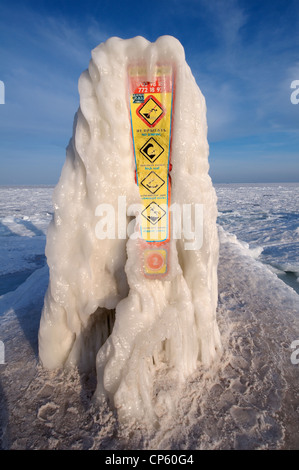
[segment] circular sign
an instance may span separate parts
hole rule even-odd
[[[160,270],[163,266],[165,262],[164,257],[158,252],[153,252],[148,255],[146,259],[146,263],[149,268],[154,271],[156,271]]]

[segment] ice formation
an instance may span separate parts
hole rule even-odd
[[[216,310],[218,293],[217,272],[219,245],[216,224],[217,213],[216,196],[209,174],[206,111],[205,101],[186,62],[183,47],[174,37],[162,36],[154,44],[141,37],[125,40],[113,38],[95,48],[87,71],[83,72],[79,80],[80,105],[74,121],[73,135],[67,148],[66,159],[59,182],[54,192],[54,216],[48,230],[46,252],[50,275],[39,331],[39,353],[42,364],[49,369],[70,365],[87,371],[96,366],[97,380],[95,399],[109,399],[117,409],[121,419],[131,418],[140,420],[153,419],[159,414],[159,408],[171,407],[171,400],[164,383],[159,385],[159,373],[165,370],[175,387],[184,382],[200,363],[209,366],[222,347],[216,319]],[[145,65],[149,81],[156,63],[172,63],[176,76],[171,158],[172,204],[201,204],[203,208],[203,242],[199,250],[186,250],[184,235],[179,239],[171,241],[171,272],[167,280],[153,280],[145,278],[138,267],[138,240],[124,235],[117,226],[115,238],[99,239],[95,233],[99,219],[97,208],[99,204],[112,204],[117,219],[124,216],[119,206],[119,195],[125,199],[127,207],[140,203],[140,196],[136,183],[128,102],[127,71],[129,66],[136,63]],[[132,217],[128,213],[125,220],[128,224]]]

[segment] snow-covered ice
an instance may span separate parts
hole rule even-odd
[[[93,50],[88,69],[81,76],[79,82],[80,106],[75,119],[73,136],[70,142],[60,180],[54,192],[54,216],[48,230],[46,252],[50,273],[50,281],[43,310],[39,335],[39,354],[44,366],[49,369],[72,365],[87,371],[96,365],[98,380],[95,398],[99,400],[108,398],[122,419],[156,420],[162,406],[174,409],[170,397],[154,389],[157,376],[162,368],[169,372],[176,388],[197,368],[198,361],[209,366],[222,348],[216,317],[216,308],[218,295],[217,270],[219,246],[216,222],[217,217],[216,196],[209,174],[206,111],[205,100],[186,62],[183,47],[174,37],[163,36],[153,44],[141,37],[125,40],[113,37]],[[159,64],[171,64],[174,70],[175,82],[171,160],[171,202],[180,206],[184,204],[199,204],[204,206],[203,239],[202,246],[196,250],[186,250],[184,232],[181,239],[171,240],[169,254],[169,272],[165,280],[147,279],[139,268],[140,239],[99,239],[96,234],[98,204],[110,204],[118,214],[118,196],[126,197],[127,207],[142,203],[135,180],[135,165],[132,147],[127,83],[129,67],[137,62],[146,68],[146,79],[150,82]]]
[[[217,185],[218,207],[219,214],[218,222],[223,228],[236,235],[238,239],[248,244],[251,253],[264,263],[283,280],[290,285],[299,293],[299,183],[269,183],[265,184],[245,184]]]
[[[261,262],[263,240],[270,241],[272,236],[280,250],[272,250],[273,264],[278,265],[281,260],[274,257],[278,254],[293,262],[284,239],[294,236],[293,221],[289,229],[287,224],[298,212],[297,196],[298,184],[265,185],[216,185],[219,213],[218,218],[220,245],[220,257],[218,270],[219,292],[217,319],[221,334],[224,353],[220,361],[211,369],[198,368],[177,396],[177,411],[172,419],[160,406],[160,428],[153,433],[141,426],[133,428],[120,425],[113,411],[105,406],[94,408],[92,400],[96,385],[96,375],[63,370],[48,372],[39,365],[37,336],[44,295],[48,285],[48,267],[30,264],[38,255],[45,264],[44,249],[46,230],[53,210],[51,198],[54,188],[1,188],[1,272],[13,275],[26,268],[35,269],[34,273],[24,282],[14,292],[9,292],[10,281],[2,286],[6,294],[0,298],[0,339],[5,345],[5,365],[0,364],[0,447],[16,449],[261,449],[299,449],[299,365],[291,363],[292,342],[299,339],[299,295],[283,282]],[[284,238],[279,237],[280,226],[275,222],[281,213],[285,214]],[[18,220],[28,220],[40,230],[29,230]],[[161,369],[160,386],[168,394],[167,383]],[[264,225],[262,221],[266,200],[268,220],[273,224]],[[17,235],[6,229],[6,225],[19,231]],[[238,219],[232,214],[243,207]],[[287,217],[289,210],[293,216]]]
[[[161,370],[157,386],[176,403],[176,411],[171,417],[162,404],[159,410],[159,428],[150,430],[144,425],[134,426],[120,424],[112,410],[104,405],[95,407],[92,398],[96,385],[95,374],[79,374],[77,369],[48,371],[39,365],[37,340],[38,326],[44,296],[48,282],[48,272],[46,267],[39,269],[13,293],[6,294],[0,300],[1,340],[5,343],[6,365],[0,365],[1,381],[1,428],[0,441],[3,448],[24,449],[299,449],[299,408],[298,391],[299,379],[298,366],[291,362],[291,343],[299,337],[299,306],[298,295],[260,262],[256,260],[238,240],[220,228],[219,295],[217,315],[223,346],[223,356],[212,368],[200,366],[188,379],[182,390],[173,389]]]
[[[22,282],[35,270],[45,264],[45,251],[46,231],[49,223],[52,218],[53,208],[51,198],[53,187],[0,187],[0,295],[10,290],[14,290]]]
[[[292,342],[299,338],[299,297],[295,292],[259,261],[255,247],[248,238],[246,244],[232,233],[241,227],[227,219],[226,231],[219,226],[220,256],[218,271],[219,287],[219,300],[217,314],[224,352],[220,361],[211,369],[198,368],[177,396],[177,411],[172,419],[160,408],[160,429],[151,432],[141,426],[134,428],[119,425],[116,415],[105,406],[95,409],[91,401],[96,385],[96,375],[63,370],[48,372],[39,365],[37,337],[44,296],[48,283],[48,270],[46,266],[39,268],[14,292],[8,292],[0,298],[0,339],[5,345],[5,365],[0,364],[0,421],[1,425],[0,440],[2,448],[23,449],[265,449],[298,448],[299,424],[299,365],[291,364]],[[12,188],[1,188],[1,206],[11,208],[0,219],[14,214],[19,205],[18,198],[23,205],[17,216],[32,218],[33,201],[36,201],[39,228],[46,231],[52,209],[51,196],[54,188]],[[242,186],[225,185],[218,194],[218,207],[235,210],[242,205],[244,216],[252,198]],[[28,255],[40,254],[39,234],[32,232],[30,238],[25,230],[18,235],[24,238],[24,253],[15,256],[16,266],[22,266],[28,246]],[[261,199],[269,186],[251,185],[252,194],[259,193]],[[296,198],[289,185],[282,184],[290,202]],[[10,263],[9,252],[3,253],[1,268],[7,273],[5,262]],[[167,397],[167,386],[161,369],[160,384]],[[294,210],[295,206],[285,206],[285,201],[281,196],[279,200],[284,211]],[[13,251],[20,245],[12,243],[9,248]],[[12,236],[1,233],[1,247],[5,237]],[[274,205],[274,212],[279,210],[278,203]],[[271,216],[271,201],[267,208]]]

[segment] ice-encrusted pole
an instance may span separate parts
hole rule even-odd
[[[222,346],[216,319],[218,247],[216,195],[209,175],[206,112],[205,101],[186,62],[183,47],[174,37],[164,36],[152,44],[141,37],[126,40],[112,38],[92,51],[89,67],[82,75],[79,82],[80,106],[75,119],[73,136],[68,147],[66,161],[58,184],[54,193],[54,217],[48,231],[46,253],[50,271],[50,280],[41,320],[39,335],[39,349],[41,361],[45,367],[52,368],[73,365],[86,369],[96,366],[98,384],[95,394],[96,399],[109,398],[118,410],[121,419],[155,419],[163,407],[171,408],[169,397],[159,386],[161,375],[171,383],[183,383],[200,364],[210,365]],[[129,238],[100,239],[96,236],[97,208],[100,204],[109,204],[114,208],[116,217],[119,209],[119,196],[126,197],[127,206],[140,203],[140,197],[136,183],[128,105],[127,74],[129,64],[145,64],[149,77],[154,66],[166,61],[174,67],[176,81],[172,141],[172,202],[181,207],[185,204],[203,205],[203,236],[201,248],[187,251],[184,235],[179,239],[171,241],[171,274],[165,281],[146,279],[138,269],[138,240]]]

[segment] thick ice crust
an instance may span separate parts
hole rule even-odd
[[[222,346],[216,320],[217,290],[217,270],[219,245],[216,224],[217,212],[215,192],[209,175],[206,112],[205,101],[186,62],[182,45],[174,38],[164,35],[153,44],[141,37],[126,40],[112,38],[92,51],[89,67],[81,76],[79,82],[80,106],[75,117],[73,135],[68,147],[64,167],[53,197],[55,213],[48,232],[46,251],[50,275],[39,331],[39,352],[42,365],[51,369],[73,364],[87,370],[96,364],[98,380],[96,398],[109,398],[119,410],[120,416],[140,419],[155,418],[155,380],[161,369],[167,370],[177,386],[178,381],[182,383],[196,368],[199,362],[209,365]],[[113,205],[116,219],[120,215],[119,196],[123,196],[127,206],[141,203],[134,176],[134,165],[128,104],[127,75],[128,66],[135,63],[146,64],[149,81],[156,63],[172,63],[175,70],[175,97],[171,159],[172,203],[203,205],[203,242],[198,250],[187,250],[184,236],[171,242],[171,274],[165,281],[147,280],[138,268],[139,240],[118,237],[119,229],[116,223],[115,239],[99,239],[96,229],[99,218],[96,208],[101,204]]]

